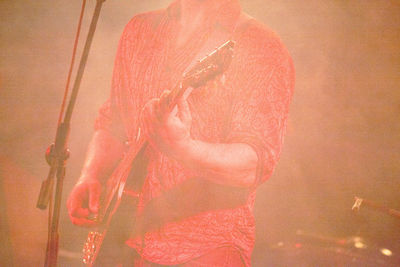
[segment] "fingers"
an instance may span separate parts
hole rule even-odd
[[[165,119],[171,115],[172,116],[178,116],[186,126],[191,124],[192,119],[187,99],[191,92],[192,92],[193,88],[189,87],[191,88],[186,89],[185,93],[178,100],[177,105],[177,109],[175,106],[171,112],[169,110],[170,99],[171,95],[171,91],[167,90],[164,91],[160,97],[159,104],[159,109],[154,112],[159,112],[158,117],[161,118]]]
[[[67,204],[68,212],[71,218],[74,217],[85,217],[89,215],[89,211],[86,209],[82,207],[85,200],[84,193],[83,195],[82,189],[79,185],[78,187],[75,187],[71,193],[70,197],[68,199]]]
[[[159,99],[155,98],[147,102],[143,109],[142,114],[142,124],[146,126],[150,126],[149,123],[155,124],[164,122],[169,116],[171,113],[170,107],[171,95],[170,96],[171,92],[170,90],[164,90]],[[145,127],[149,129],[154,128],[152,127]]]
[[[88,217],[90,213],[88,208],[74,207],[69,213],[69,214],[71,218],[75,217],[78,218],[84,218]]]
[[[96,225],[95,221],[88,219],[89,215],[92,213],[96,213],[98,212],[100,196],[101,192],[101,188],[100,184],[96,183],[82,183],[75,186],[70,195],[67,202],[67,207],[69,216],[72,223],[76,225],[89,227]]]
[[[71,222],[75,225],[86,227],[90,227],[98,225],[97,224],[96,222],[85,218],[81,218],[71,217]]]
[[[89,185],[89,208],[91,213],[97,214],[99,209],[99,204],[101,192],[101,188],[99,184],[95,183]]]
[[[173,150],[177,141],[190,135],[190,130],[192,119],[188,103],[186,99],[188,95],[183,95],[183,97],[179,98],[176,106],[171,111],[169,106],[167,104],[171,96],[169,91],[165,91],[161,96],[160,99],[153,99],[147,102],[142,111],[141,120],[142,129],[145,131],[148,141],[165,153],[169,153],[168,151]]]
[[[72,223],[79,226],[94,226],[96,223],[94,221],[87,219],[89,215],[90,214],[89,209],[75,206],[76,207],[72,207],[72,209],[69,209],[69,216]]]

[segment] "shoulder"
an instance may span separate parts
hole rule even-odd
[[[236,49],[241,62],[245,66],[251,66],[252,71],[259,71],[264,72],[274,70],[284,73],[285,78],[290,83],[289,87],[293,87],[295,76],[294,66],[291,55],[279,36],[272,30],[268,26],[245,14],[244,13],[238,26],[236,36],[237,44],[235,48]]]
[[[273,61],[277,62],[284,61],[292,61],[291,57],[286,47],[279,36],[272,30],[267,26],[259,21],[243,13],[242,17],[241,22],[238,26],[237,34],[238,48],[247,56],[253,57],[268,58]]]
[[[267,87],[272,88],[277,91],[284,91],[291,95],[294,89],[295,77],[294,65],[291,57],[286,47],[278,35],[268,27],[262,23],[248,16],[243,18],[243,14],[242,18],[236,29],[235,38],[236,41],[232,73],[235,73],[235,77],[240,77],[244,83],[248,83],[252,81],[257,84],[252,86],[252,90],[258,89],[263,90]]]
[[[145,34],[148,34],[154,31],[160,23],[163,18],[167,15],[166,13],[166,9],[158,9],[160,10],[156,10],[142,13],[136,15],[127,23],[125,27],[122,35],[125,36]]]

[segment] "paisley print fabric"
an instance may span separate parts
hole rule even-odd
[[[138,129],[140,112],[146,102],[155,97],[159,97],[163,90],[173,87],[179,80],[185,70],[198,54],[215,28],[219,27],[231,32],[232,39],[236,42],[233,61],[229,69],[222,78],[208,83],[191,94],[188,100],[193,119],[191,133],[194,138],[213,143],[246,143],[256,151],[258,156],[257,181],[252,188],[246,204],[231,209],[211,210],[174,222],[170,222],[155,230],[127,241],[128,245],[136,249],[143,258],[151,262],[168,265],[182,264],[223,247],[230,247],[239,252],[245,265],[249,266],[255,236],[253,206],[257,186],[269,178],[278,160],[283,140],[290,102],[294,86],[294,68],[290,55],[276,34],[252,18],[244,18],[237,0],[223,0],[218,9],[210,10],[209,20],[182,46],[177,48],[176,41],[179,30],[179,13],[180,4],[179,0],[173,2],[168,8],[137,15],[128,23],[122,35],[116,57],[110,98],[106,102],[101,108],[94,128],[107,130],[122,140],[127,139],[134,145]],[[191,178],[191,173],[176,162],[162,155],[159,151],[150,147],[146,153],[150,160],[148,172],[141,194],[140,207],[145,207],[148,202],[186,180]]]

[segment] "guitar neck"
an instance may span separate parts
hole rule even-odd
[[[197,88],[203,85],[208,81],[213,80],[217,76],[223,73],[231,63],[234,44],[236,44],[233,41],[229,40],[210,54],[202,59],[190,70],[184,74],[182,81],[177,84],[166,99],[166,104],[168,105],[169,111],[173,109],[179,99],[185,92],[189,87]]]
[[[188,88],[188,86],[182,81],[178,83],[164,100],[164,103],[159,103],[162,105],[167,105],[169,111],[171,111],[177,103],[178,101],[183,95]]]

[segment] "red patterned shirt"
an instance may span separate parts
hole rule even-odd
[[[243,15],[237,0],[223,0],[218,8],[210,11],[207,22],[203,24],[185,44],[177,48],[176,40],[179,33],[180,1],[176,0],[166,9],[146,13],[135,16],[127,25],[120,41],[114,68],[111,96],[101,109],[96,124],[96,129],[105,129],[117,136],[131,140],[134,145],[138,129],[140,112],[147,101],[160,95],[163,90],[171,88],[178,82],[183,73],[213,36],[212,32],[217,28],[232,34],[226,34],[236,42],[233,61],[223,80],[213,81],[191,93],[188,100],[193,119],[191,134],[193,138],[212,143],[246,143],[256,151],[258,156],[257,180],[245,204],[226,209],[209,210],[175,221],[168,222],[155,230],[149,231],[141,237],[128,240],[128,245],[137,249],[138,253],[148,261],[168,265],[184,263],[220,247],[229,246],[239,251],[246,266],[250,265],[251,254],[254,244],[255,226],[253,212],[256,186],[269,178],[278,160],[282,144],[290,101],[294,86],[294,70],[291,58],[281,41],[272,31],[252,18],[248,18]],[[154,148],[149,148],[146,153],[150,159],[140,201],[141,206],[145,206],[151,200],[158,197],[186,180],[191,179],[192,174],[177,162],[165,156]]]

